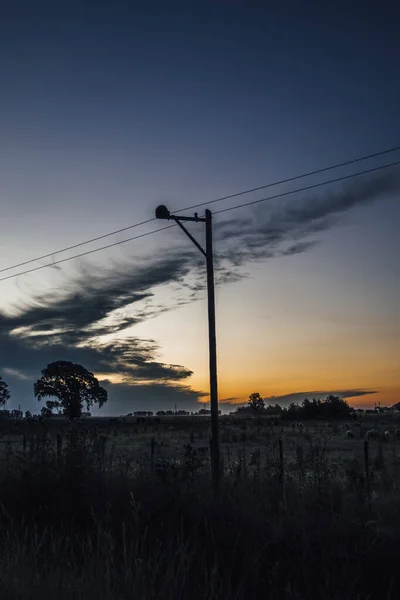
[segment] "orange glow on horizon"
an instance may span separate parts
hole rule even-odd
[[[311,399],[313,394],[322,393],[326,391],[326,394],[337,391],[344,390],[361,390],[372,393],[366,393],[362,395],[346,396],[346,400],[350,405],[355,407],[372,406],[379,403],[383,406],[390,406],[400,401],[400,387],[395,386],[391,387],[346,385],[336,385],[322,386],[320,380],[317,385],[311,381],[306,384],[303,381],[299,386],[293,385],[286,387],[281,386],[272,388],[264,382],[249,385],[247,381],[235,383],[231,382],[227,385],[223,380],[219,382],[218,396],[220,404],[226,406],[232,406],[233,411],[236,406],[246,404],[250,394],[254,392],[259,392],[262,397],[269,398],[276,396],[276,404],[282,402],[286,404],[288,400],[280,397],[292,394],[308,394]],[[197,402],[202,403],[209,402],[208,389],[209,391],[209,383],[207,378],[196,378],[193,376],[190,382],[194,389],[205,391],[208,395],[203,397]],[[271,403],[275,404],[275,399],[271,399]]]

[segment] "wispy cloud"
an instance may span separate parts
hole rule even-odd
[[[338,186],[331,191],[316,195],[296,196],[292,199],[259,206],[245,217],[239,217],[226,220],[215,228],[217,239],[216,246],[220,248],[223,242],[225,246],[219,250],[219,259],[238,267],[249,261],[268,259],[306,252],[319,242],[312,237],[326,231],[340,224],[345,214],[357,207],[369,204],[387,195],[400,189],[400,178],[398,168],[389,172],[368,177]]]
[[[4,368],[3,371],[5,375],[17,379],[21,381],[33,381],[33,378],[25,374],[17,369],[8,368]]]

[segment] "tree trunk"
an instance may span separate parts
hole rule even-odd
[[[68,413],[69,419],[79,418],[81,415],[81,406],[80,397],[79,393],[75,393],[71,398],[68,409]]]

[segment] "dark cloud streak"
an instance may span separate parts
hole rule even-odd
[[[274,207],[275,202],[270,205],[261,205],[246,218],[230,219],[215,227],[217,248],[223,244],[227,246],[218,252],[219,259],[238,267],[249,261],[261,260],[296,254],[309,250],[318,241],[309,239],[312,235],[325,232],[338,225],[345,214],[355,208],[369,204],[390,193],[398,191],[400,187],[399,169],[395,169],[389,172],[378,174],[338,186],[334,191],[312,196],[307,196],[302,199],[296,198]],[[290,244],[290,248],[285,248],[285,244]]]

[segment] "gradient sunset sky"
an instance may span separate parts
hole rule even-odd
[[[115,2],[10,2],[0,8],[0,169],[1,243],[0,270],[54,252],[53,257],[0,273],[1,278],[166,226],[156,221],[61,254],[55,251],[151,218],[160,202],[176,210],[400,145],[400,8],[394,3],[241,2],[224,0],[183,2]],[[339,393],[358,406],[400,402],[400,171],[399,166],[214,216],[219,396],[229,410],[255,392],[284,404],[309,395]],[[40,409],[31,388],[45,366],[54,360],[78,361],[106,382],[110,400],[100,414],[178,408],[197,410],[208,394],[207,310],[203,259],[177,227],[42,270],[0,281],[0,373],[8,382],[12,396],[9,408]],[[400,150],[357,164],[209,205],[216,211],[400,160]],[[203,243],[202,225],[191,224],[190,231]]]

